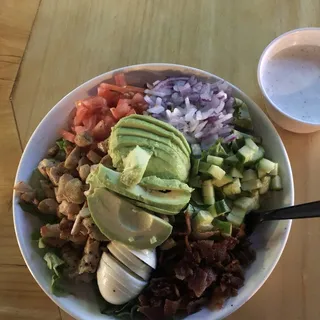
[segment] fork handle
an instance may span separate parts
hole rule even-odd
[[[314,201],[316,202],[312,202],[293,206],[281,208],[266,212],[263,216],[262,219],[263,221],[274,220],[298,219],[309,218],[320,217],[320,201]]]

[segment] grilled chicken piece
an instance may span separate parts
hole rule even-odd
[[[24,182],[19,182],[14,186],[14,190],[19,194],[20,199],[26,202],[30,203],[34,201],[36,196],[36,191],[28,184]]]
[[[58,206],[59,206],[58,202],[55,199],[49,198],[41,201],[38,205],[38,207],[39,211],[45,214],[57,214]]]
[[[96,225],[91,217],[86,217],[88,218],[84,218],[82,222],[85,227],[88,231],[89,237],[90,237],[98,241],[107,241],[109,240],[106,236],[102,234],[98,227]]]
[[[95,273],[97,269],[101,255],[99,246],[100,244],[99,242],[89,237],[88,237],[84,251],[83,257],[82,257],[78,268],[78,272],[79,274],[88,273]]]

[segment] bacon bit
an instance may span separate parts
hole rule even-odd
[[[190,216],[188,212],[185,212],[184,215],[185,215],[186,229],[187,235],[190,235],[192,230],[191,229],[191,225]]]
[[[75,134],[69,132],[63,129],[61,129],[60,132],[61,136],[66,140],[70,142],[74,143],[75,135]]]
[[[192,251],[191,247],[189,243],[188,235],[187,235],[184,237],[185,241],[186,248],[190,251]]]

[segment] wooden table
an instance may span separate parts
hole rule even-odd
[[[0,0],[0,122],[2,131],[0,137],[1,152],[0,163],[1,182],[0,187],[1,228],[0,241],[0,319],[7,320],[28,319],[72,319],[58,308],[40,289],[29,273],[19,252],[13,229],[11,206],[11,190],[16,169],[22,149],[39,121],[56,102],[73,88],[94,76],[117,67],[144,62],[170,62],[194,66],[216,74],[237,85],[263,107],[262,99],[258,87],[256,77],[257,62],[264,47],[279,34],[298,27],[320,26],[320,0],[122,0],[27,0]],[[252,299],[227,319],[313,320],[320,319],[319,287],[320,279],[320,262],[318,251],[320,244],[320,221],[314,220],[294,222],[286,249],[272,276]],[[318,192],[320,185],[320,133],[299,135],[277,128],[287,148],[294,174],[297,203],[319,199]]]

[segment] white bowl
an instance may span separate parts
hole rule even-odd
[[[169,64],[146,64],[127,67],[109,72],[96,77],[81,85],[66,96],[49,112],[36,129],[26,146],[19,165],[15,181],[27,181],[32,171],[46,154],[46,150],[51,146],[58,137],[57,131],[66,125],[66,119],[68,114],[73,107],[75,101],[87,97],[103,81],[110,80],[115,73],[124,72],[129,83],[135,85],[142,85],[147,82],[151,83],[157,79],[163,79],[169,76],[186,75],[194,75],[204,80],[214,81],[221,80],[216,76],[201,70],[184,66]],[[199,312],[185,318],[189,320],[194,319],[213,320],[225,318],[246,302],[264,283],[276,265],[286,244],[291,225],[291,221],[264,223],[252,237],[253,245],[257,252],[257,259],[246,271],[246,281],[244,287],[239,290],[239,295],[228,300],[221,310],[215,311],[205,308]],[[33,230],[40,226],[39,222],[32,216],[22,211],[18,203],[18,198],[13,196],[13,210],[16,235],[22,254],[29,269],[35,279],[47,295],[61,308],[75,318],[80,320],[110,320],[115,318],[101,314],[95,296],[88,286],[77,287],[76,294],[65,297],[56,297],[50,293],[50,277],[45,264],[30,241],[30,236]],[[268,118],[254,102],[236,87],[232,86],[234,95],[244,101],[248,106],[255,125],[256,134],[263,137],[263,143],[268,157],[279,162],[283,179],[284,191],[272,193],[268,202],[268,208],[292,205],[294,200],[294,190],[292,173],[288,157],[282,141]]]
[[[320,119],[316,119],[319,121],[308,121],[302,120],[288,110],[293,110],[288,107],[285,112],[278,104],[273,101],[267,91],[263,79],[264,75],[268,70],[267,64],[269,60],[273,58],[276,54],[285,49],[289,49],[295,46],[301,46],[305,47],[310,46],[319,46],[320,42],[320,28],[303,28],[290,31],[281,35],[275,39],[266,47],[261,56],[258,66],[257,74],[259,86],[264,97],[266,107],[269,115],[273,121],[283,128],[290,131],[300,133],[311,133],[320,130]],[[286,98],[291,107],[297,110],[302,107],[300,106],[297,97],[298,91],[295,91]],[[304,84],[307,88],[313,87],[316,92],[318,86],[314,81],[319,81],[320,72],[314,68],[312,75],[315,79],[310,79],[310,84],[306,80]],[[290,77],[288,74],[288,84],[290,81]]]

